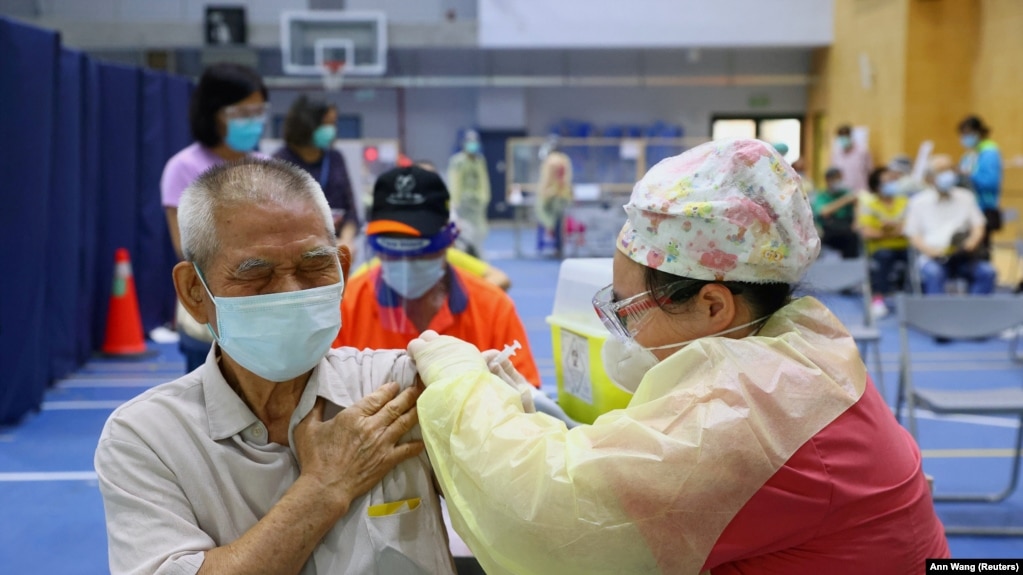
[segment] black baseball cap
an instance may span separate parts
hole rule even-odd
[[[372,207],[369,215],[366,233],[370,235],[392,233],[424,238],[434,236],[444,229],[450,220],[449,191],[440,176],[435,172],[415,166],[394,168],[380,175],[375,182]]]

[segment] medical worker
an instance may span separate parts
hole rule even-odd
[[[810,207],[794,171],[770,145],[754,139],[707,143],[655,165],[635,187],[626,209],[628,220],[617,239],[612,284],[595,295],[593,303],[611,333],[602,355],[607,374],[634,395],[628,406],[571,429],[542,413],[525,413],[515,390],[490,373],[479,351],[460,340],[427,332],[408,346],[426,389],[417,404],[427,449],[457,529],[488,573],[551,574],[672,573],[902,574],[923,572],[925,558],[949,556],[943,528],[936,516],[916,444],[898,423],[868,377],[851,335],[826,307],[812,297],[790,298],[791,291],[821,250]]]
[[[460,229],[461,239],[470,255],[483,258],[483,249],[488,233],[487,212],[491,197],[491,189],[486,159],[483,155],[478,133],[473,130],[468,130],[463,137],[462,150],[451,157],[447,172],[447,181],[451,199],[451,209]]]

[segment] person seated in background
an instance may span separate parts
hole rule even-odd
[[[956,185],[958,177],[950,157],[940,154],[933,157],[928,172],[928,187],[912,197],[907,206],[904,231],[914,249],[919,252],[918,263],[920,270],[922,291],[926,294],[945,293],[945,281],[950,278],[963,278],[969,283],[969,294],[989,294],[994,292],[996,273],[982,252],[982,242],[985,230],[985,219],[972,192]]]
[[[331,212],[318,183],[302,169],[279,160],[251,159],[210,169],[187,188],[177,209],[184,260],[172,270],[177,293],[189,313],[217,339],[200,369],[144,393],[116,409],[105,424],[95,455],[95,467],[107,517],[110,573],[286,574],[308,575],[334,573],[455,573],[431,466],[417,437],[415,368],[402,350],[329,349],[340,325],[339,307],[345,285],[338,256],[348,257],[347,249],[336,247]]]
[[[481,259],[474,256],[459,248],[456,243],[447,250],[447,263],[471,274],[484,279],[506,291],[511,288],[511,279],[503,270]],[[417,167],[433,172],[437,172],[436,166],[429,160],[421,159],[414,162]],[[372,260],[362,265],[352,273],[356,275],[363,273],[372,265],[379,263],[379,257]]]
[[[284,146],[275,153],[274,157],[294,163],[309,172],[319,183],[325,194],[333,215],[339,243],[353,250],[355,238],[359,230],[358,212],[348,171],[343,155],[331,146],[337,136],[338,113],[335,107],[321,101],[311,100],[303,95],[296,99],[284,120],[283,129]]]
[[[896,173],[895,181],[897,182],[900,195],[910,196],[924,189],[925,184],[913,175],[913,163],[910,157],[904,154],[900,154],[891,159],[887,166],[888,171]]]
[[[832,167],[825,172],[826,188],[818,192],[814,197],[812,207],[815,220],[820,232],[823,245],[839,252],[844,259],[857,258],[860,252],[860,238],[853,229],[855,213],[854,209],[858,194],[842,186],[842,173],[839,169]]]
[[[367,243],[380,260],[379,264],[351,278],[341,307],[344,326],[338,333],[333,345],[377,349],[403,348],[423,331],[429,329],[466,340],[483,349],[501,349],[518,341],[522,347],[511,359],[514,366],[535,388],[540,386],[539,373],[529,347],[526,332],[511,300],[500,288],[455,266],[448,265],[446,256],[458,232],[451,218],[448,190],[440,176],[432,171],[412,166],[392,169],[379,176],[374,186],[372,207],[367,218]]]
[[[875,168],[868,177],[868,193],[864,195],[858,205],[855,228],[864,240],[867,253],[871,259],[871,285],[873,296],[871,311],[877,319],[889,314],[885,298],[891,295],[902,284],[895,281],[896,269],[900,263],[903,270],[907,264],[909,241],[902,232],[908,200],[900,186],[900,174],[887,168]]]
[[[454,247],[449,247],[446,256],[447,264],[467,273],[483,279],[506,291],[510,290],[511,284],[510,277],[502,270],[493,265]],[[371,260],[364,263],[354,270],[348,278],[352,279],[367,272],[374,267],[379,267],[381,261],[377,256]]]

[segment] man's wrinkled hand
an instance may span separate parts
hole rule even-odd
[[[401,438],[419,422],[415,405],[421,390],[413,387],[400,392],[398,384],[388,383],[328,420],[323,420],[325,400],[320,397],[310,412],[294,429],[295,450],[302,474],[315,480],[324,487],[324,502],[336,503],[341,511],[345,512],[352,501],[367,492],[398,464],[421,453],[425,446],[419,441],[399,443]]]
[[[414,360],[422,382],[428,386],[443,378],[474,372],[488,372],[489,370],[479,350],[471,344],[450,336],[442,336],[431,330],[428,330],[410,342],[407,349],[409,354]]]

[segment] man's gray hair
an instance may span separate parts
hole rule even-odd
[[[271,204],[286,205],[299,201],[314,205],[322,215],[324,223],[324,235],[334,242],[334,224],[330,209],[320,185],[304,169],[284,161],[273,159],[248,158],[235,162],[217,165],[203,172],[183,193],[178,209],[178,218],[181,246],[185,260],[193,263],[204,273],[220,246],[215,224],[217,213],[225,209],[243,210],[254,204]]]

